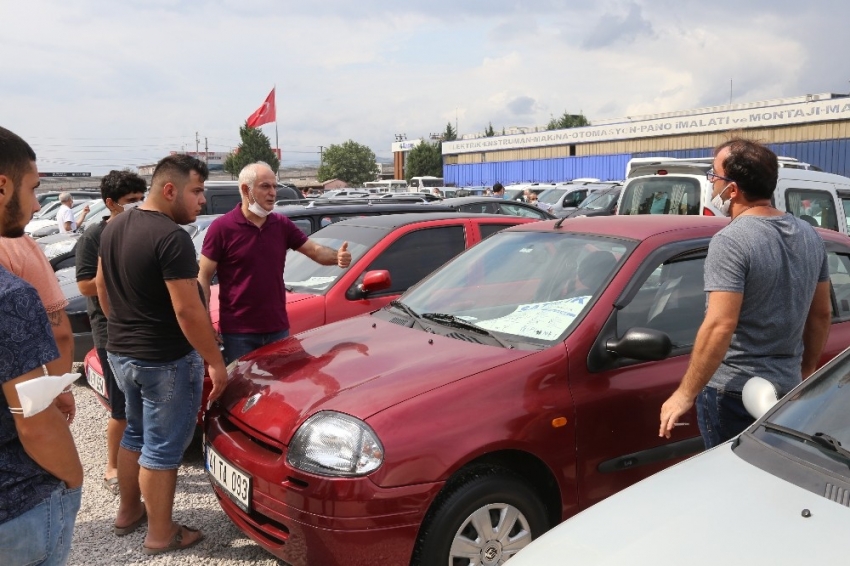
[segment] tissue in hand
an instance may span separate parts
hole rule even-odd
[[[47,375],[16,384],[17,391],[21,406],[23,417],[27,418],[39,413],[47,408],[64,389],[80,377],[80,373],[67,373],[61,376],[53,376]]]

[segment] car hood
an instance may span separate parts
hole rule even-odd
[[[219,285],[210,285],[210,293],[209,310],[211,321],[217,331],[220,318],[219,299]],[[286,301],[287,305],[317,296],[315,295],[299,293],[294,293],[286,292]]]
[[[528,356],[532,351],[481,345],[397,325],[365,314],[303,333],[260,349],[240,359],[230,374],[230,382],[220,402],[233,416],[258,431],[286,443],[304,419],[321,410],[335,410],[364,419],[405,400],[471,375]],[[246,400],[257,394],[258,398],[246,409]]]
[[[645,565],[684,562],[690,565],[745,564],[835,564],[846,560],[843,545],[835,543],[845,539],[850,529],[850,509],[774,476],[744,461],[734,453],[730,442],[655,475],[592,507],[552,530],[511,559],[510,566],[526,566],[553,563],[553,557],[562,557],[571,563],[596,566]],[[811,512],[809,519],[802,516],[804,508]]]

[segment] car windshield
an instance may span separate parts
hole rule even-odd
[[[303,254],[294,252],[288,252],[284,274],[285,284],[288,290],[294,292],[323,295],[332,287],[335,282],[346,271],[336,265],[321,265]],[[352,266],[386,234],[386,230],[365,227],[342,225],[330,225],[311,235],[310,240],[320,245],[338,250],[344,242],[348,242],[348,249],[352,257]]]
[[[454,259],[404,296],[401,302],[423,317],[437,313],[442,320],[447,316],[473,325],[509,341],[542,347],[564,339],[601,291],[604,284],[618,268],[636,243],[631,241],[568,233],[536,232],[500,232]]]
[[[632,215],[637,214],[695,215],[700,213],[700,184],[696,179],[688,177],[662,176],[654,176],[645,178],[638,178],[630,182],[625,189],[618,214]]]
[[[565,189],[548,189],[541,192],[538,196],[538,202],[551,205],[556,204],[559,200],[565,193]]]
[[[850,413],[847,409],[850,404],[850,356],[845,358],[816,378],[818,381],[802,388],[786,399],[783,403],[764,423],[767,428],[771,424],[802,433],[816,442],[795,443],[798,447],[803,447],[808,453],[821,459],[832,456],[841,459],[840,451],[822,450],[823,439],[833,440],[840,446],[850,450]],[[847,455],[845,455],[842,463],[834,468],[849,475]]]
[[[577,209],[596,210],[602,210],[608,208],[612,202],[616,200],[619,195],[619,191],[599,191],[592,193],[583,201],[578,205]]]

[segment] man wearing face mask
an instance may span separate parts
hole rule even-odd
[[[230,362],[264,345],[285,338],[289,332],[283,275],[287,250],[292,249],[304,254],[322,265],[338,265],[342,268],[347,268],[352,260],[345,241],[338,251],[322,246],[311,240],[285,216],[271,213],[276,197],[277,183],[275,174],[267,164],[260,162],[247,165],[240,173],[238,181],[242,202],[233,210],[216,219],[209,227],[201,251],[199,280],[209,303],[210,285],[214,274],[218,274],[219,288],[220,330],[224,348],[225,362]]]
[[[735,437],[754,421],[743,405],[741,394],[744,385],[750,377],[759,376],[771,381],[780,397],[815,371],[829,331],[831,308],[828,263],[823,241],[809,224],[772,206],[771,201],[778,177],[778,165],[776,155],[761,144],[741,139],[734,139],[717,147],[712,169],[706,174],[713,187],[712,205],[733,221],[712,238],[705,264],[705,290],[708,294],[706,314],[696,338],[690,363],[679,387],[661,407],[659,436],[669,437],[679,418],[696,403],[698,425],[707,449]]]
[[[147,187],[144,179],[132,172],[112,170],[102,178],[100,187],[102,199],[111,214],[86,230],[78,241],[75,260],[77,284],[81,294],[87,298],[87,312],[91,322],[93,342],[100,361],[110,406],[110,417],[107,424],[107,461],[102,483],[103,487],[115,495],[118,494],[117,462],[119,445],[126,427],[125,396],[118,386],[107,359],[107,321],[98,299],[95,281],[97,269],[101,235],[107,223],[121,213],[141,205]]]

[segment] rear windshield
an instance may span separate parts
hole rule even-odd
[[[630,182],[625,189],[619,210],[619,214],[653,214],[696,215],[700,213],[700,196],[701,188],[699,183],[696,179],[684,177],[666,176],[654,177],[639,178]]]

